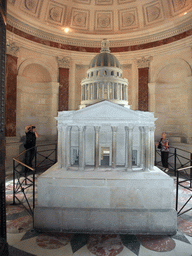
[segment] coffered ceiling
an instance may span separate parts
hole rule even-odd
[[[113,41],[139,38],[153,35],[157,35],[170,33],[172,35],[185,31],[192,27],[192,0],[105,0],[8,0],[8,24],[19,29],[32,34],[38,31],[39,37],[42,34],[53,35],[57,38],[62,37],[69,40],[76,40],[76,42],[84,40],[95,42],[100,39],[106,37]]]

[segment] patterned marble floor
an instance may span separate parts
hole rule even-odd
[[[12,205],[12,193],[13,183],[10,179],[6,181],[7,223],[7,240],[8,240],[10,256],[81,256],[117,256],[166,256],[192,256],[192,210],[185,214],[178,217],[178,231],[176,235],[172,236],[155,236],[133,235],[108,235],[100,234],[96,235],[90,234],[74,234],[52,233],[39,233],[33,230],[32,218],[22,205]],[[180,187],[179,192],[179,208],[189,198],[192,192]],[[26,191],[30,203],[32,200],[32,187],[29,187]],[[24,201],[23,195],[18,195],[19,199]],[[192,207],[192,201],[188,203],[188,208]]]

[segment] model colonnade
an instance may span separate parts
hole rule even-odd
[[[78,131],[78,145],[79,157],[78,170],[84,170],[86,166],[86,159],[85,155],[86,151],[86,125],[78,126],[72,126],[64,125],[62,126],[58,126],[59,135],[58,140],[59,145],[57,146],[62,149],[59,152],[58,161],[60,168],[68,169],[72,166],[71,149],[71,135],[73,127],[77,127]],[[145,170],[152,170],[154,165],[154,154],[151,153],[154,152],[154,127],[140,126],[139,129],[139,146],[140,162],[138,166],[135,166]],[[124,168],[128,171],[132,171],[134,169],[132,165],[133,141],[133,134],[134,126],[124,126],[125,136],[125,144],[121,146],[125,148],[125,162],[119,166]],[[94,151],[94,169],[97,170],[100,168],[100,156],[99,152],[100,142],[100,133],[101,125],[93,125],[94,131],[94,149],[89,149]],[[111,140],[112,142],[112,169],[117,167],[116,161],[117,145],[117,140],[118,126],[111,126],[112,136]]]

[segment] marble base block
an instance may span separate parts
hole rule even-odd
[[[45,230],[54,231],[74,232],[97,233],[116,233],[139,234],[163,234],[172,235],[176,233],[177,227],[177,217],[173,202],[174,198],[173,189],[173,179],[171,178],[156,167],[151,171],[146,172],[140,171],[125,172],[121,171],[101,171],[96,172],[76,171],[68,171],[59,169],[57,163],[38,178],[38,203],[34,213],[34,225],[35,229],[43,231]]]

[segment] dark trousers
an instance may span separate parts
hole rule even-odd
[[[32,167],[32,162],[35,155],[36,150],[34,149],[36,148],[32,148],[28,150],[27,150],[25,154],[25,164],[28,166]],[[26,167],[25,170],[26,171],[30,170]]]
[[[168,160],[169,152],[167,152],[161,151],[161,158],[162,164],[164,168],[168,168]]]

